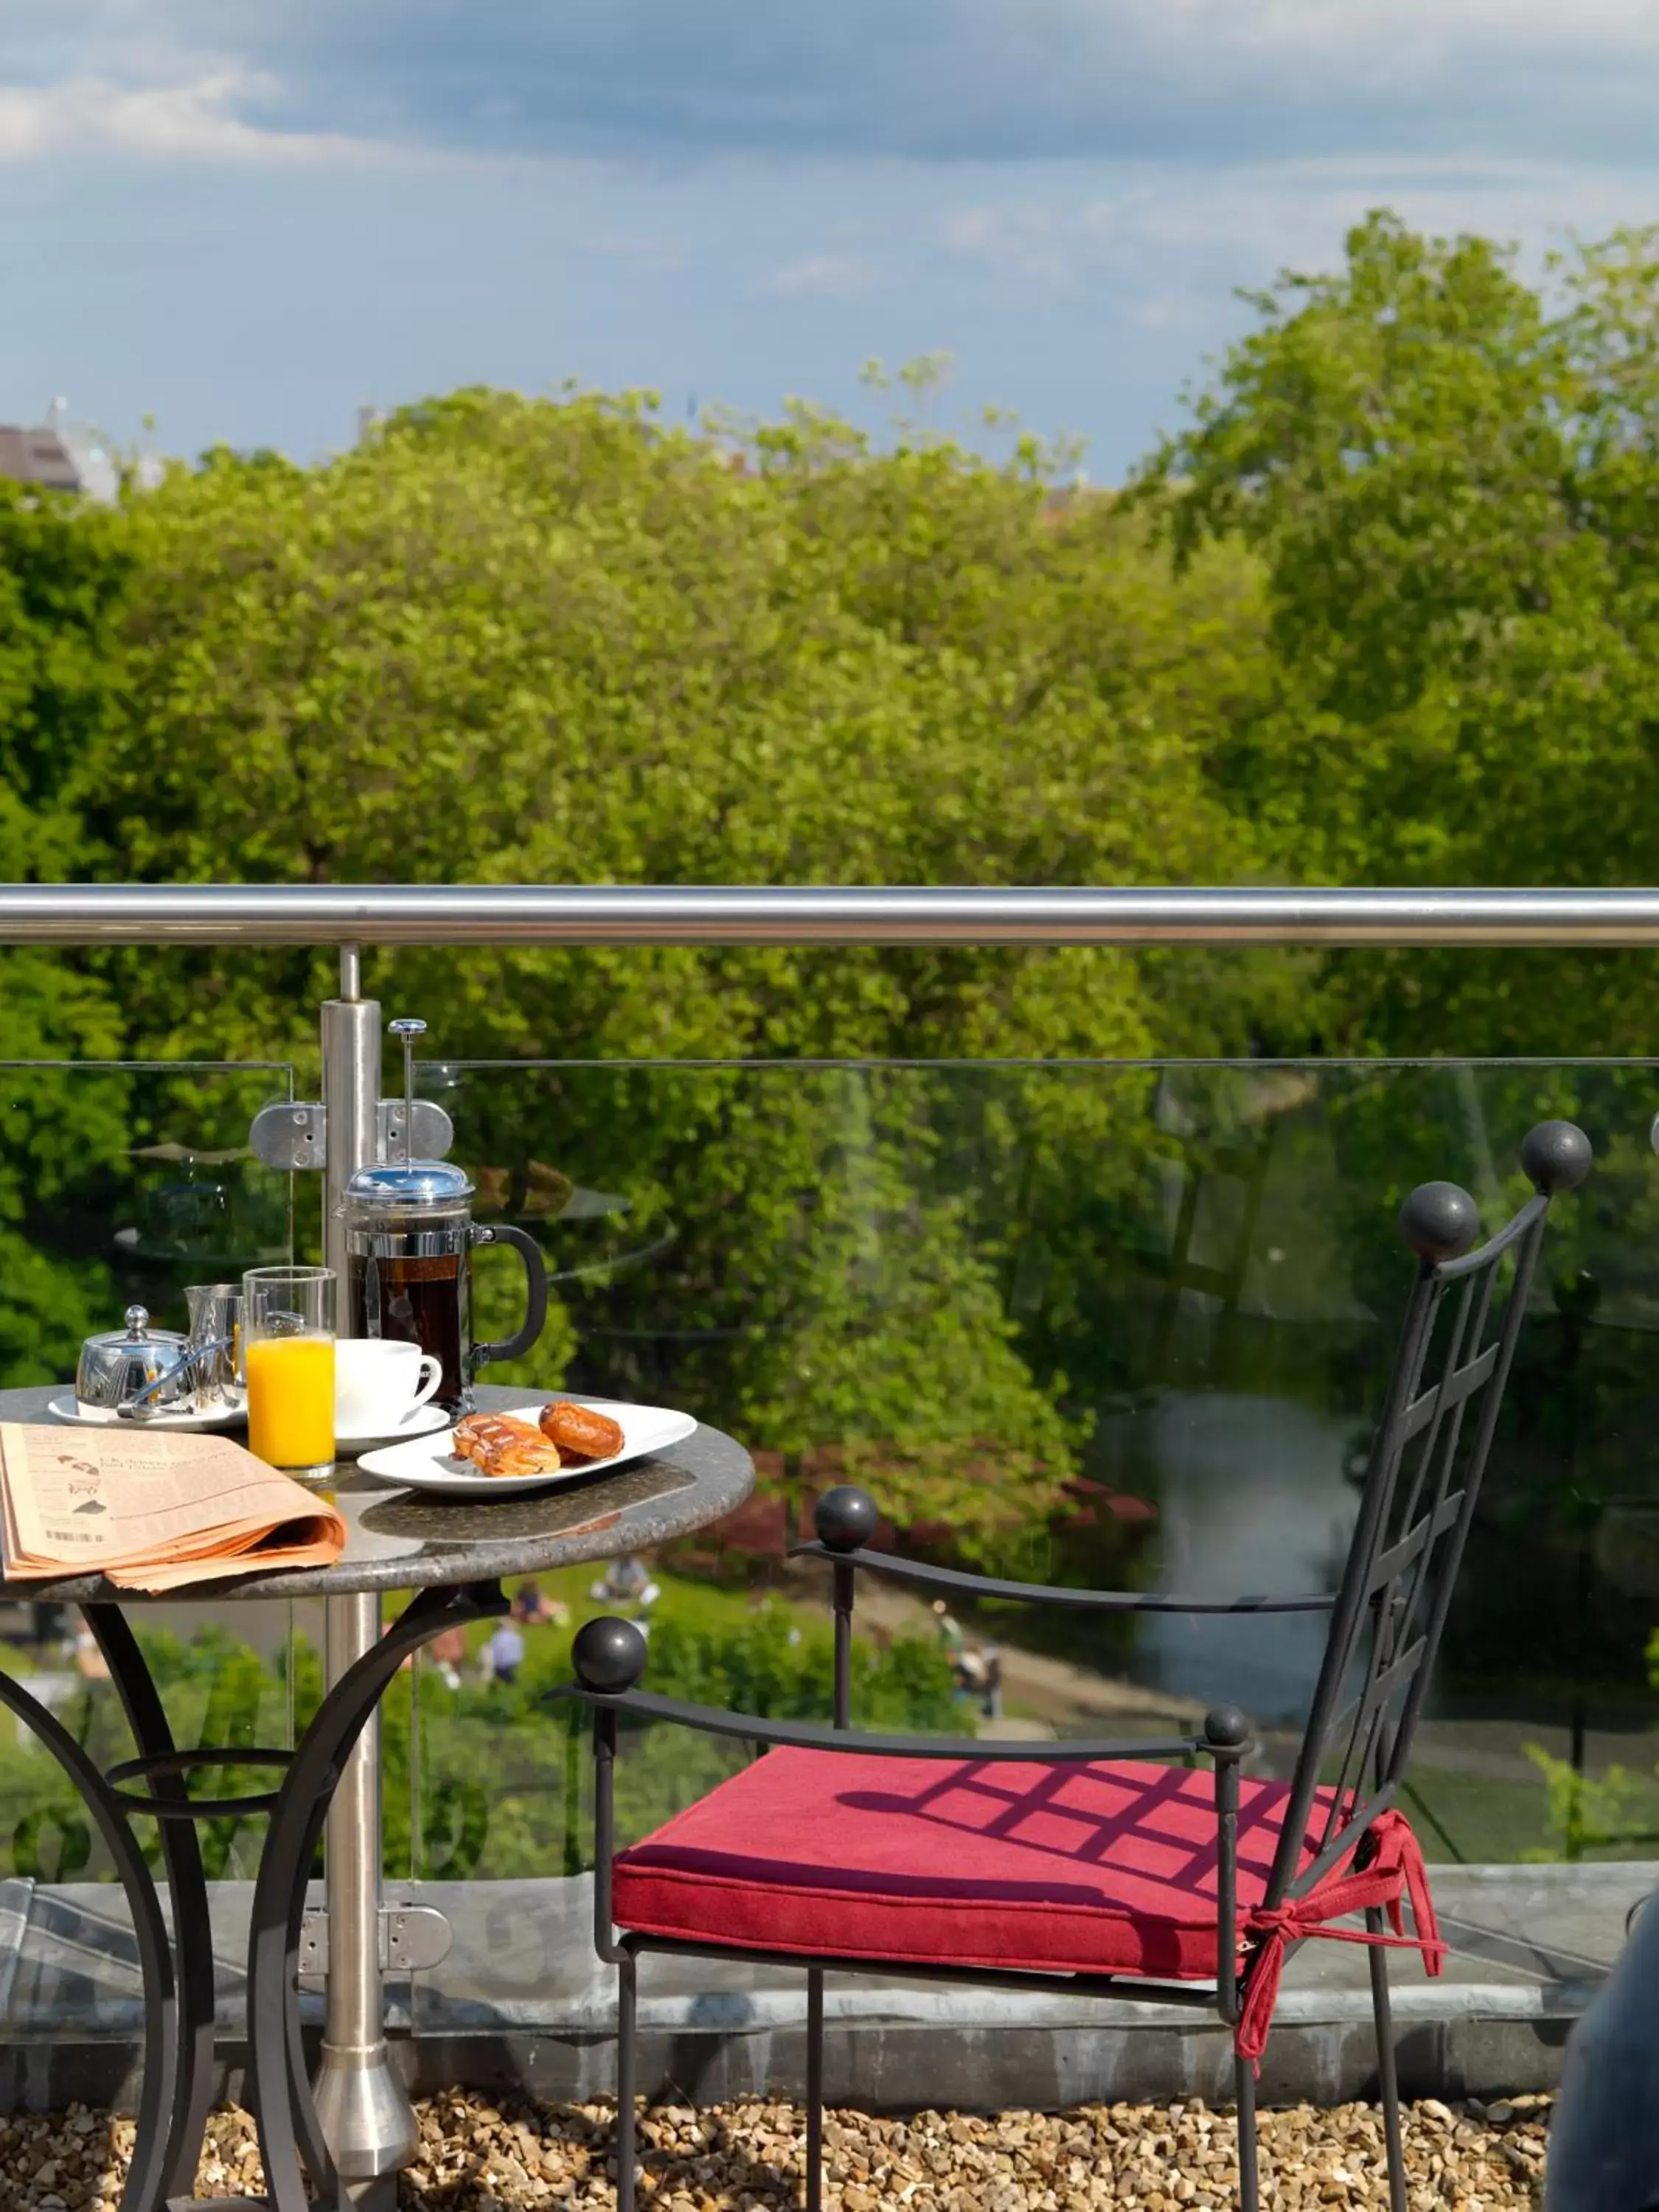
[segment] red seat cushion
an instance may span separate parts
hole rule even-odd
[[[623,1929],[723,1946],[913,1962],[1181,1978],[1210,1978],[1216,1972],[1217,1828],[1212,1772],[1133,1761],[1081,1765],[922,1759],[786,1749],[770,1752],[616,1860],[613,1917]],[[1237,1895],[1241,1917],[1261,1901],[1290,1792],[1285,1783],[1242,1781]],[[1300,1865],[1315,1856],[1317,1833],[1304,1838]]]

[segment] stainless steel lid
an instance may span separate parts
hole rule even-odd
[[[474,1195],[474,1185],[461,1169],[443,1161],[417,1159],[367,1165],[355,1172],[345,1187],[345,1201],[391,1212],[453,1209],[465,1204]]]
[[[148,1311],[138,1304],[125,1310],[124,1329],[91,1336],[84,1341],[77,1366],[76,1395],[83,1407],[117,1411],[144,1392],[146,1404],[155,1412],[176,1397],[182,1400],[189,1394],[193,1358],[184,1336],[173,1331],[150,1328]],[[160,1383],[163,1388],[152,1394],[150,1386]]]

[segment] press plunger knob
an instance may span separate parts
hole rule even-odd
[[[427,1025],[423,1020],[414,1018],[399,1018],[388,1024],[390,1033],[401,1041],[404,1061],[405,1115],[404,1131],[404,1159],[406,1166],[411,1159],[414,1096],[414,1052],[416,1040],[426,1032]]]

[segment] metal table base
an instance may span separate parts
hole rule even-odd
[[[0,1704],[30,1728],[76,1788],[104,1839],[131,1912],[144,1996],[143,2086],[132,2157],[120,2212],[352,2212],[351,2183],[337,2172],[317,2114],[301,2044],[297,1984],[307,1881],[332,1798],[354,1746],[407,1658],[441,1632],[509,1610],[497,1583],[431,1586],[419,1592],[384,1636],[343,1671],[294,1749],[181,1750],[175,1745],[155,1684],[125,1617],[114,1603],[87,1603],[81,1607],[106,1662],[139,1753],[103,1772],[48,1711],[20,1684],[0,1673]],[[264,2199],[198,2200],[193,2191],[213,2088],[215,1978],[207,1889],[194,1822],[234,1812],[270,1815],[255,1887],[248,1959],[248,2100],[253,2108],[267,2189]],[[262,1796],[191,1800],[184,1779],[191,1769],[214,1765],[282,1767],[281,1785]],[[155,1819],[173,1915],[170,1939],[157,1888],[132,1828],[137,1819]]]
[[[302,2165],[325,2212],[362,2212],[362,2130],[331,2131],[331,2094],[343,2081],[360,2114],[380,2087],[403,2088],[386,2052],[379,2007],[378,1851],[368,1820],[356,1820],[357,1864],[341,1869],[335,1838],[383,1694],[406,1659],[442,1630],[504,1613],[503,1580],[651,1549],[708,1526],[750,1495],[753,1462],[735,1439],[702,1425],[672,1450],[562,1482],[534,1498],[434,1499],[338,1469],[334,1494],[348,1530],[343,1555],[328,1566],[268,1574],[249,1571],[192,1594],[248,1601],[318,1597],[368,1626],[382,1598],[419,1590],[384,1638],[356,1634],[316,1717],[295,1749],[179,1748],[129,1622],[143,1594],[119,1592],[96,1577],[3,1586],[6,1594],[79,1606],[101,1649],[139,1754],[102,1772],[27,1687],[0,1675],[0,1705],[32,1729],[86,1801],[130,1904],[145,1999],[143,2081],[135,2154],[123,2212],[190,2205],[215,2074],[214,1975],[206,1887],[194,1822],[229,1814],[269,1814],[250,1941],[248,2101],[255,2106],[274,2212],[303,2212]],[[300,2051],[297,1978],[319,1966],[317,1931],[305,1923],[306,1880],[330,1811],[331,1901],[362,1899],[356,1923],[337,1914],[329,1931],[330,1997],[325,2037],[348,2063],[307,2085]],[[185,1778],[195,1768],[260,1766],[283,1778],[267,1794],[226,1800],[189,1799]],[[51,1386],[0,1391],[0,1419],[52,1425]],[[160,1863],[173,1899],[173,1939],[131,1824],[157,1819]],[[520,1401],[520,1393],[479,1388],[480,1404],[501,1409]]]

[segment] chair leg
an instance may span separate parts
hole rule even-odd
[[[1259,2212],[1256,2114],[1256,2080],[1253,2062],[1241,2057],[1236,2058],[1236,2078],[1240,2212]]]
[[[823,2121],[823,1978],[821,1969],[809,1969],[807,1976],[805,2142],[805,2212],[821,2212],[823,2174],[822,2124]]]
[[[635,2136],[635,2062],[636,1962],[630,1957],[619,1963],[617,2062],[617,2105],[615,2145],[617,2172],[617,2212],[635,2212],[636,2150]]]
[[[1389,2212],[1407,2212],[1408,2202],[1404,2160],[1395,2052],[1388,1974],[1388,1952],[1382,1945],[1370,1945],[1369,1955],[1379,2081],[1382,2108],[1389,2185]],[[1384,1932],[1383,1915],[1380,1909],[1370,1909],[1365,1914],[1367,1930],[1374,1935]]]

